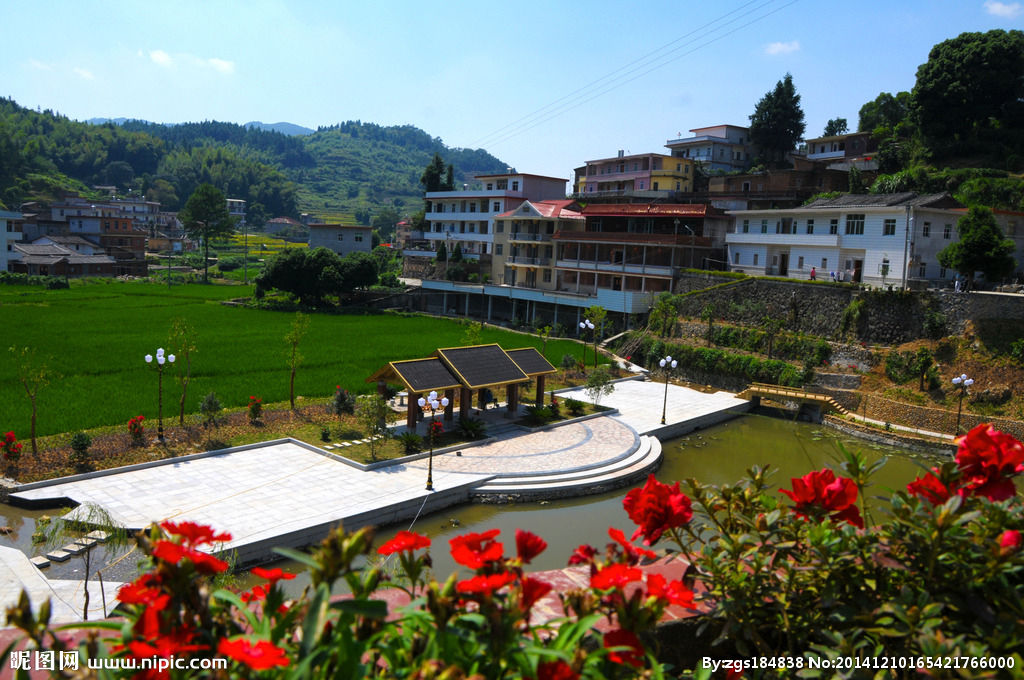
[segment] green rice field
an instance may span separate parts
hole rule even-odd
[[[295,313],[256,310],[223,305],[222,301],[249,295],[252,287],[164,284],[109,281],[73,282],[71,289],[56,290],[19,286],[0,286],[0,318],[4,331],[0,354],[0,433],[13,429],[20,440],[28,439],[31,405],[18,379],[9,346],[32,346],[60,376],[38,392],[38,436],[104,426],[120,426],[139,413],[151,422],[157,417],[158,377],[154,365],[145,364],[144,357],[162,346],[169,354],[176,351],[168,342],[173,318],[186,318],[197,331],[186,410],[195,414],[202,397],[213,390],[226,408],[244,406],[252,394],[267,403],[288,401],[289,373],[284,337],[291,326]],[[439,347],[461,346],[467,327],[455,321],[421,316],[311,314],[309,330],[299,348],[304,360],[296,375],[296,394],[306,400],[327,398],[338,384],[355,393],[369,393],[376,387],[364,380],[388,361],[424,357]],[[483,343],[497,342],[506,349],[543,345],[538,337],[485,327],[480,338]],[[180,389],[176,377],[181,361],[163,372],[163,411],[165,420],[176,416]],[[557,367],[565,353],[581,356],[581,346],[566,340],[549,340],[546,357]]]

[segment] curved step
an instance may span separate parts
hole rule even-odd
[[[512,486],[521,486],[550,483],[550,479],[565,482],[570,482],[606,474],[613,471],[627,467],[644,458],[649,454],[651,446],[650,437],[640,437],[636,448],[622,456],[583,468],[567,471],[552,472],[515,476],[497,477],[488,481],[487,487]]]
[[[502,480],[493,480],[471,492],[472,497],[486,501],[511,501],[538,500],[600,493],[632,484],[643,479],[660,465],[662,458],[661,442],[654,437],[642,436],[643,443],[634,454],[614,464],[581,472],[549,475],[542,477],[518,478],[514,484],[499,484],[498,481],[512,482],[513,477]]]

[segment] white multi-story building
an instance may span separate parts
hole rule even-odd
[[[476,176],[472,186],[464,184],[462,190],[427,192],[425,218],[429,227],[422,233],[422,238],[430,243],[432,251],[437,251],[439,243],[446,242],[449,253],[458,243],[465,259],[479,259],[481,255],[489,255],[493,252],[494,217],[518,206],[525,200],[535,201],[564,199],[567,180],[523,173]]]
[[[751,149],[749,128],[727,124],[691,129],[693,136],[688,138],[681,138],[667,141],[665,146],[670,149],[672,156],[689,159],[702,165],[705,170],[714,170],[731,171],[748,169],[751,164]]]
[[[813,268],[818,280],[826,280],[833,274],[840,280],[878,285],[897,285],[903,282],[904,272],[909,285],[927,285],[951,281],[955,272],[947,272],[938,262],[936,254],[957,238],[956,225],[964,207],[947,194],[918,195],[913,193],[875,195],[851,194],[832,199],[822,199],[798,208],[728,211],[734,220],[726,239],[730,269],[754,275],[768,275],[802,279],[809,279]]]
[[[0,271],[11,271],[8,263],[17,258],[13,245],[20,240],[22,235],[21,225],[23,220],[22,213],[0,210]]]

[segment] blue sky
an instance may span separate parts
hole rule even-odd
[[[828,118],[845,117],[854,129],[860,106],[884,91],[909,90],[932,45],[962,32],[1024,28],[1024,4],[1015,0],[861,0],[857,2],[806,0],[651,1],[640,3],[615,1],[407,2],[159,0],[21,2],[0,0],[3,21],[0,27],[0,93],[27,107],[55,110],[74,119],[132,117],[166,123],[203,120],[291,122],[313,128],[352,119],[388,125],[413,124],[451,146],[482,147],[521,171],[567,178],[584,161],[627,153],[662,152],[665,141],[696,127],[725,123],[746,125],[757,101],[787,72],[792,73],[806,116],[808,136],[820,135]]]

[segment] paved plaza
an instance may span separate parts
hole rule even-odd
[[[567,488],[584,489],[580,476],[610,470],[602,479],[657,467],[661,446],[642,446],[646,433],[664,434],[660,421],[665,385],[653,382],[623,381],[600,403],[618,410],[618,415],[597,417],[533,432],[506,424],[493,428],[500,433],[489,442],[433,456],[434,491],[425,490],[428,458],[407,459],[371,470],[347,463],[333,454],[295,441],[275,442],[211,455],[164,461],[144,467],[36,484],[12,494],[15,499],[33,502],[66,498],[80,504],[95,504],[104,508],[118,524],[135,529],[166,519],[199,521],[232,534],[233,540],[222,548],[235,551],[240,565],[272,559],[274,546],[300,547],[318,541],[339,522],[351,530],[367,524],[385,525],[471,500],[475,491],[504,483],[503,493],[514,492],[519,481],[534,487],[538,481],[556,488],[563,479]],[[671,426],[686,431],[735,416],[749,405],[727,393],[706,394],[669,385],[666,417]],[[51,595],[44,586],[47,579],[31,578],[0,561],[0,593],[18,592],[23,585],[31,588],[33,601]],[[483,414],[498,426],[502,414],[497,410]],[[587,398],[581,391],[559,393],[559,397]],[[648,457],[634,462],[632,457]]]

